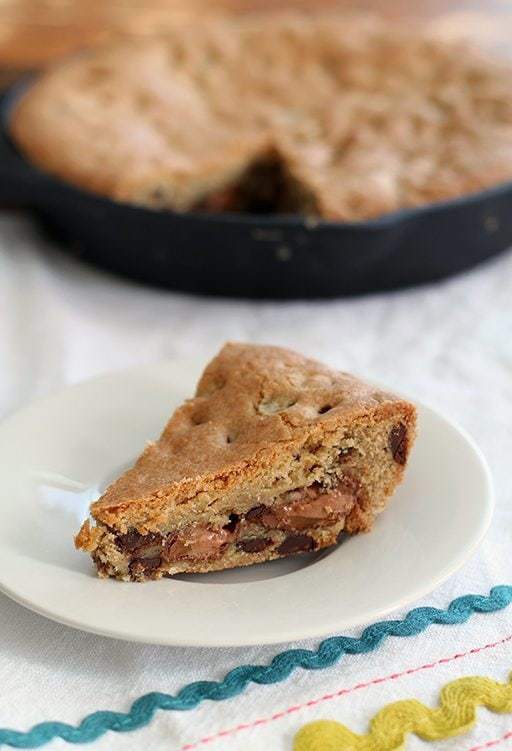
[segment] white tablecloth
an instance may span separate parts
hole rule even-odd
[[[7,414],[38,397],[101,372],[176,357],[201,354],[206,360],[227,339],[286,345],[413,393],[457,420],[475,437],[491,465],[497,494],[497,508],[492,527],[482,547],[456,576],[420,603],[445,608],[453,598],[470,592],[486,594],[493,585],[512,583],[512,481],[512,255],[508,253],[463,276],[447,282],[409,291],[342,301],[286,304],[203,299],[146,288],[106,275],[71,259],[42,237],[28,218],[5,213],[0,219],[0,415]],[[319,717],[339,720],[358,732],[365,732],[372,716],[391,700],[414,697],[434,706],[442,685],[460,676],[481,674],[505,682],[511,667],[512,606],[507,610],[472,617],[464,626],[432,626],[422,634],[404,639],[391,638],[367,655],[344,658],[337,666],[317,671],[296,671],[289,680],[272,686],[251,686],[236,699],[216,703],[206,702],[191,712],[159,712],[147,727],[127,734],[109,733],[88,747],[96,750],[209,748],[230,751],[291,751],[293,734],[304,724]],[[266,663],[284,646],[229,650],[188,650],[136,645],[89,635],[46,621],[0,595],[0,727],[23,730],[40,721],[59,720],[75,724],[98,709],[127,711],[132,701],[150,690],[172,693],[193,680],[220,680],[229,669],[246,662]],[[467,735],[433,745],[445,749],[475,749],[512,731],[512,716],[480,711],[477,726]],[[63,740],[53,740],[46,749],[70,748]],[[424,747],[421,740],[411,737],[406,748]],[[374,682],[396,672],[397,678]],[[337,693],[315,704],[310,701]],[[370,684],[346,693],[357,684]]]

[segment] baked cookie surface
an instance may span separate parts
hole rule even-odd
[[[303,16],[298,13],[183,25],[151,38],[125,40],[75,56],[49,70],[25,93],[13,114],[11,136],[29,160],[66,181],[115,200],[159,209],[296,213],[338,220],[360,220],[469,193],[512,179],[512,78],[510,69],[458,44],[443,42],[422,33],[373,20],[332,15]]]

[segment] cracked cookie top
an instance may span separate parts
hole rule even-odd
[[[12,136],[30,160],[67,181],[117,200],[158,208],[240,210],[253,206],[344,220],[363,219],[476,191],[512,178],[512,78],[510,69],[458,44],[440,41],[422,32],[374,20],[333,15],[302,15],[298,13],[180,24],[152,38],[125,40],[75,56],[49,70],[29,89],[13,111]]]
[[[206,368],[198,384],[195,397],[186,402],[175,411],[157,442],[149,445],[133,467],[114,483],[92,507],[93,517],[105,518],[145,499],[150,501],[181,502],[197,493],[224,490],[235,483],[241,483],[273,464],[278,457],[300,449],[306,440],[316,439],[321,443],[323,435],[379,410],[384,415],[397,404],[405,405],[399,398],[381,391],[348,374],[333,370],[315,361],[280,347],[228,343]]]

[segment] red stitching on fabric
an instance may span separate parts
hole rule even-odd
[[[508,740],[512,739],[512,731],[509,731],[500,738],[489,741],[481,745],[475,746],[469,749],[469,751],[483,751],[489,748],[494,747]]]
[[[434,668],[482,651],[494,648],[512,640],[512,634],[503,639],[444,658],[396,673],[373,679],[367,682],[357,684],[351,687],[313,699],[301,704],[295,705],[265,718],[261,718],[249,723],[240,724],[232,728],[223,730],[192,743],[188,743],[181,747],[180,751],[191,751],[216,740],[236,733],[240,731],[267,724],[305,708],[349,694],[355,691],[425,670]],[[496,741],[491,741],[486,745],[475,747],[468,751],[482,751],[512,737],[512,731]]]

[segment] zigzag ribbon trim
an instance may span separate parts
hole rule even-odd
[[[157,710],[178,711],[191,710],[206,700],[221,701],[240,695],[251,682],[261,685],[277,683],[286,680],[295,669],[318,670],[332,666],[344,655],[367,653],[373,651],[389,636],[409,637],[420,633],[433,624],[451,625],[464,623],[475,613],[491,613],[507,607],[512,601],[512,585],[502,585],[492,588],[489,596],[466,595],[453,600],[445,610],[430,607],[414,608],[401,620],[389,620],[373,624],[365,628],[360,638],[343,636],[331,637],[321,642],[317,650],[294,649],[277,654],[268,665],[242,665],[233,669],[220,681],[201,681],[185,685],[175,696],[165,693],[153,692],[142,696],[133,703],[127,713],[110,711],[98,711],[86,716],[77,726],[55,721],[41,722],[25,732],[6,728],[0,729],[0,744],[16,748],[38,748],[56,738],[75,744],[91,742],[108,732],[129,732],[145,726],[150,723]]]
[[[398,751],[404,747],[408,735],[413,733],[426,741],[442,740],[468,732],[476,721],[476,707],[483,706],[496,713],[512,713],[512,673],[509,684],[502,684],[485,677],[465,677],[446,684],[440,693],[440,706],[436,709],[431,709],[415,699],[398,701],[388,705],[377,713],[370,724],[370,732],[365,735],[358,735],[339,722],[326,720],[309,723],[296,734],[293,751],[386,751]]]

